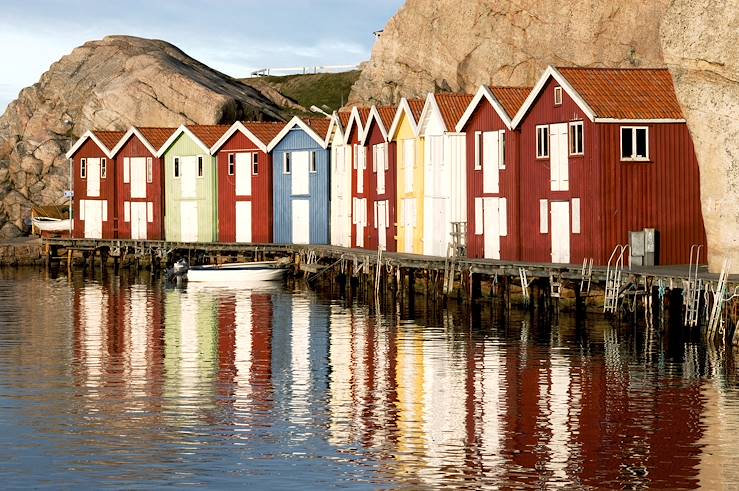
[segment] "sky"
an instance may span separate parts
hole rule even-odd
[[[100,39],[106,35],[123,34],[165,40],[175,45],[194,58],[213,68],[235,77],[245,77],[258,68],[354,64],[368,60],[374,41],[373,31],[381,29],[405,0],[121,0],[117,1],[103,0],[2,0],[0,7],[0,61],[4,69],[0,71],[0,114],[21,89],[36,82],[52,63],[88,40]]]

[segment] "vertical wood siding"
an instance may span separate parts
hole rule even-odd
[[[355,160],[356,154],[354,147],[359,145],[359,132],[356,124],[354,124],[349,135],[347,140],[348,142],[347,147],[352,156],[351,161],[352,166],[351,171],[351,202],[353,203],[355,198],[368,198],[368,184],[365,177],[361,194],[358,190],[357,169],[354,168],[358,165]],[[355,218],[352,218],[352,238],[351,245],[353,248],[357,248],[356,226],[353,223]],[[368,204],[367,210],[368,218],[369,220],[370,209]]]
[[[80,177],[82,159],[93,158],[107,158],[106,179],[100,179],[100,196],[88,198],[95,200],[107,200],[107,220],[102,221],[102,238],[107,239],[117,238],[116,201],[115,171],[116,172],[115,160],[108,158],[92,139],[88,138],[73,156],[73,188],[74,192],[73,213],[74,217],[73,232],[73,238],[84,238],[84,221],[80,219],[80,204],[82,200],[87,200],[87,180]]]
[[[260,151],[256,145],[240,131],[236,131],[216,154],[218,170],[218,240],[224,242],[234,242],[236,238],[236,214],[235,209],[237,201],[249,201],[253,204],[251,208],[252,218],[252,243],[272,243],[273,209],[272,161],[270,154]],[[236,196],[236,175],[228,175],[228,154],[239,152],[257,152],[259,161],[259,174],[251,177],[251,196]]]
[[[397,230],[396,226],[397,218],[397,189],[396,142],[389,142],[388,157],[388,170],[377,168],[376,172],[373,171],[374,165],[374,157],[373,146],[386,142],[378,125],[373,117],[369,130],[370,132],[366,141],[367,167],[364,178],[365,188],[368,197],[367,204],[368,225],[365,229],[365,248],[376,251],[379,245],[378,238],[379,231],[375,222],[374,212],[375,202],[388,200],[389,211],[386,250],[390,252],[397,252],[396,238]],[[378,193],[377,185],[377,173],[385,172],[385,193]]]
[[[300,128],[294,128],[279,142],[272,152],[273,166],[273,207],[274,219],[273,230],[275,243],[286,244],[292,243],[292,199],[305,199],[305,196],[293,197],[291,193],[291,176],[283,173],[283,157],[286,152],[309,151],[315,151],[317,172],[309,174],[309,188],[310,244],[329,244],[330,187],[329,164],[329,150],[321,148],[313,139]]]
[[[397,251],[404,251],[406,247],[405,242],[405,232],[404,199],[415,199],[416,211],[415,227],[412,248],[412,253],[423,254],[423,197],[424,193],[423,184],[424,173],[423,168],[423,139],[415,137],[406,114],[402,114],[395,141],[396,168],[397,166],[396,176],[397,184],[396,188],[397,198],[396,202],[397,224]],[[407,140],[414,141],[415,150],[414,154],[415,162],[406,162],[404,156],[404,145]],[[408,164],[414,166],[413,175],[413,185],[411,193],[406,191],[405,168]]]
[[[339,151],[346,152],[351,152],[351,145],[344,145],[343,136],[336,128],[331,138],[330,160],[331,170],[331,208],[330,213],[331,245],[351,247],[351,209],[352,205],[351,190],[351,179],[352,175],[351,156],[342,155]]]

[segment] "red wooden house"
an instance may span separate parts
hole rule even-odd
[[[117,237],[123,239],[164,240],[164,191],[163,160],[156,155],[161,147],[174,132],[176,128],[138,127],[131,127],[112,150],[111,154],[117,163],[115,171],[116,189],[116,209]]]
[[[79,138],[66,155],[67,158],[72,160],[72,179],[74,195],[73,216],[73,238],[106,239],[116,238],[115,219],[115,166],[111,151],[125,133],[118,131],[88,131]]]
[[[351,181],[352,213],[352,226],[353,224],[351,246],[355,248],[360,247],[365,247],[365,230],[368,225],[368,205],[367,200],[368,194],[367,183],[365,183],[365,171],[367,166],[365,148],[359,144],[363,131],[364,124],[369,116],[370,108],[361,108],[354,106],[351,111],[349,119],[345,127],[345,144],[351,148],[352,174]]]
[[[364,171],[364,178],[368,214],[367,226],[364,231],[364,247],[373,250],[380,248],[394,253],[397,249],[396,233],[397,227],[397,190],[396,141],[389,141],[388,134],[398,107],[391,106],[381,107],[372,106],[360,141],[360,146],[365,149],[366,167]]]
[[[518,164],[518,131],[511,130],[511,122],[530,92],[531,88],[481,86],[456,127],[457,132],[466,134],[467,196],[467,251],[469,257],[514,260],[520,259],[520,223],[518,211],[521,185]]]
[[[667,69],[556,68],[548,67],[513,120],[512,127],[520,129],[521,209],[522,260],[539,262],[578,263],[591,256],[596,264],[606,264],[616,244],[629,244],[629,232],[652,228],[659,234],[657,255],[659,264],[688,264],[691,244],[706,244],[706,239],[701,210],[698,166],[691,138],[675,94],[671,77]]]
[[[284,127],[284,123],[260,122],[237,122],[211,147],[211,154],[217,156],[218,180],[218,241],[223,242],[272,243],[273,201],[272,158],[266,147]]]

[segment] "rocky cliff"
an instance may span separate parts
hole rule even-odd
[[[98,41],[88,42],[53,64],[37,83],[21,91],[18,99],[10,104],[0,120],[0,238],[18,235],[31,204],[43,205],[59,203],[64,189],[68,188],[68,165],[64,155],[72,142],[88,129],[123,129],[133,124],[145,126],[176,126],[183,123],[213,124],[241,119],[281,119],[280,108],[257,90],[210,68],[193,59],[171,44],[161,41],[122,36],[111,36]]]

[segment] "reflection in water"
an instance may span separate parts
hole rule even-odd
[[[494,306],[467,312],[415,310],[374,315],[376,309],[328,301],[302,291],[192,288],[172,291],[128,277],[108,277],[99,282],[45,280],[31,273],[0,276],[0,449],[0,474],[8,485],[81,484],[96,480],[118,487],[169,483],[323,488],[329,486],[402,487],[599,487],[718,488],[739,486],[736,433],[739,429],[739,405],[734,354],[712,349],[688,334],[609,324],[602,319],[578,320],[562,315],[552,320],[523,313],[506,314]],[[31,308],[23,301],[29,288],[48,300]]]

